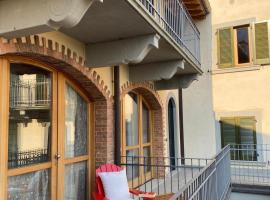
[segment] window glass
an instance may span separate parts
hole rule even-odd
[[[131,93],[125,96],[125,118],[126,136],[126,146],[132,146],[137,145],[139,144],[138,129],[138,99],[137,95]]]
[[[143,143],[149,143],[150,141],[150,127],[149,116],[150,118],[149,113],[149,111],[145,104],[143,102],[142,107],[142,117],[143,133]]]
[[[10,71],[11,71],[10,80],[10,105],[8,145],[8,168],[16,168],[39,163],[50,161],[51,131],[51,77],[50,73],[42,69],[33,66],[22,64],[11,64]]]
[[[88,130],[87,125],[87,103],[73,88],[66,84],[65,99],[65,153],[65,157],[68,158],[85,155],[87,154],[87,134]]]
[[[237,37],[237,44],[238,60],[238,64],[249,63],[250,61],[249,43],[249,38],[248,27],[241,27],[236,29]]]

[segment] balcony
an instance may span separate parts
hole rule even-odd
[[[183,49],[186,54],[192,58],[193,62],[200,66],[200,35],[199,31],[193,21],[185,6],[182,1],[176,0],[169,0],[171,1],[163,0],[158,1],[148,0],[137,0],[136,2],[149,14],[154,22],[158,24],[161,29],[166,32],[169,37]]]
[[[127,173],[130,187],[142,190],[148,192],[155,192],[158,196],[167,195],[165,199],[176,200],[192,200],[196,199],[203,200],[221,200],[230,199],[231,191],[235,192],[265,195],[270,195],[270,153],[270,145],[229,145],[224,148],[212,159],[186,158],[165,158],[143,157],[131,156],[122,158],[122,166],[127,168]]]
[[[195,199],[204,200],[221,200],[228,199],[230,195],[231,174],[230,171],[230,148],[228,145],[212,159],[186,158],[172,158],[148,157],[126,156],[122,158],[122,166],[127,168],[127,174],[130,187],[142,190],[148,192],[154,192],[159,196],[166,196],[165,199],[176,200],[191,200]]]

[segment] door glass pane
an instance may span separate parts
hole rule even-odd
[[[79,162],[81,163],[71,164],[66,166],[65,169],[65,186],[64,199],[67,200],[85,200],[87,196],[86,194],[87,182],[87,178],[86,180],[87,174],[87,166],[86,162]]]
[[[249,40],[248,27],[240,27],[242,28],[237,28],[237,40],[238,58],[238,63],[240,64],[244,63],[248,63],[250,62],[249,49]]]
[[[126,168],[127,172],[127,176],[128,180],[131,180],[139,176],[139,150],[137,149],[135,150],[127,150],[126,153],[126,157],[127,155],[126,160],[127,166]]]
[[[87,103],[73,88],[66,84],[65,97],[65,157],[68,158],[85,155],[87,154],[87,135],[88,131],[87,122],[87,118],[88,113],[87,108]]]
[[[21,175],[9,177],[8,180],[8,199],[11,200],[49,200],[51,195],[50,194],[50,170],[40,170],[42,171],[38,171]]]
[[[125,118],[126,136],[126,146],[131,146],[138,145],[139,140],[138,133],[138,100],[137,95],[131,93],[125,96]]]
[[[24,64],[11,64],[10,87],[10,106],[9,125],[8,148],[8,168],[15,168],[38,163],[46,162],[50,160],[51,132],[51,74],[45,70],[32,66]]]
[[[142,126],[143,130],[143,143],[149,143],[150,141],[150,124],[149,120],[150,114],[148,109],[144,103],[142,105],[142,124],[143,128]]]
[[[143,160],[144,166],[144,171],[145,173],[151,171],[151,160],[150,155],[151,157],[150,147],[144,147],[143,150],[144,162]]]

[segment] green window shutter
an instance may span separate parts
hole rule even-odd
[[[239,120],[239,137],[241,144],[256,144],[256,121],[254,117],[240,117]]]
[[[269,50],[269,35],[268,26],[268,22],[264,22],[260,23],[255,23],[254,26],[254,39],[255,45],[254,43],[255,52],[254,50],[255,63],[258,64],[266,64],[270,63]]]
[[[237,159],[241,160],[252,161],[256,161],[257,159],[257,153],[255,144],[257,143],[256,138],[256,121],[254,117],[241,117],[238,119],[239,131],[239,137],[241,145],[242,150],[239,155],[240,157]]]
[[[222,118],[221,121],[221,133],[222,143],[222,147],[224,147],[228,144],[237,144],[237,131],[236,122],[235,118]]]
[[[218,54],[218,64],[220,68],[225,68],[232,67],[234,62],[234,48],[233,44],[234,38],[233,33],[233,29],[232,27],[230,28],[219,29],[217,33],[217,39],[218,39],[217,43],[218,47],[217,46]]]

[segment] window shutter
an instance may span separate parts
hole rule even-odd
[[[221,131],[222,143],[222,147],[226,146],[228,144],[237,144],[237,132],[236,122],[235,118],[222,118],[221,121]]]
[[[220,68],[223,68],[232,67],[234,62],[234,57],[233,38],[233,29],[232,27],[230,28],[226,28],[218,30],[217,35],[218,43],[217,41],[218,47],[218,64]]]
[[[256,132],[255,127],[256,121],[254,117],[243,117],[239,118],[239,132],[240,140],[241,144],[256,144]]]
[[[255,23],[254,26],[254,37],[255,46],[254,44],[255,49],[254,53],[255,59],[255,64],[266,64],[270,63],[269,44],[269,35],[268,26],[268,22],[264,22],[260,23]]]

